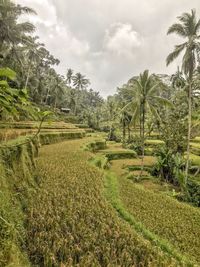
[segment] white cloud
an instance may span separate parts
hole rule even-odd
[[[104,48],[109,51],[115,53],[120,56],[129,56],[134,55],[135,51],[136,48],[140,47],[142,43],[142,39],[138,33],[138,32],[134,31],[132,25],[127,23],[126,24],[120,23],[115,23],[111,25],[111,26],[106,32],[104,43]]]
[[[75,71],[79,71],[89,78],[94,89],[100,91],[104,96],[115,93],[116,87],[127,81],[130,77],[138,74],[146,69],[156,73],[173,73],[181,62],[177,60],[167,68],[165,61],[167,56],[172,50],[175,44],[179,44],[183,41],[173,36],[167,36],[166,33],[169,26],[176,21],[176,17],[184,12],[188,12],[193,8],[200,10],[200,0],[180,0],[176,1],[172,0],[116,0],[110,0],[106,1],[98,0],[14,0],[18,3],[34,8],[39,13],[37,17],[31,16],[30,20],[36,24],[37,30],[36,34],[41,38],[41,42],[45,43],[49,51],[62,62],[58,67],[58,71],[63,74],[65,73],[67,68],[71,67]]]

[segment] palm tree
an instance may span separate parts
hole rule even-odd
[[[132,122],[134,126],[139,119],[140,125],[140,135],[142,143],[142,152],[141,171],[141,175],[144,167],[144,155],[145,133],[145,129],[146,115],[148,110],[151,114],[159,120],[161,120],[158,113],[158,109],[160,105],[168,106],[172,106],[171,102],[168,100],[159,96],[159,90],[163,89],[163,83],[154,75],[149,75],[149,71],[145,70],[139,77],[134,79],[129,83],[129,87],[127,88],[126,93],[131,97],[129,103],[123,108],[132,114]]]
[[[177,72],[171,76],[172,87],[175,89],[185,88],[186,82],[181,71],[180,71],[178,66]]]
[[[0,52],[2,48],[4,43],[11,44],[9,45],[14,46],[17,44],[22,43],[26,43],[27,39],[27,33],[32,33],[35,29],[35,28],[31,23],[27,22],[20,23],[17,21],[18,17],[24,14],[36,14],[36,13],[33,9],[19,5],[20,4],[17,5],[9,0],[0,0]]]
[[[88,87],[87,86],[91,83],[90,82],[89,80],[85,78],[85,76],[80,73],[76,73],[74,77],[72,78],[74,87],[78,88],[80,91],[80,89],[84,89]]]
[[[66,73],[67,79],[67,84],[70,86],[72,82],[73,75],[73,71],[70,67],[67,71],[67,75]]]
[[[166,61],[168,66],[175,59],[184,51],[182,62],[182,69],[186,77],[187,82],[188,86],[188,126],[187,149],[187,156],[185,174],[185,183],[187,183],[188,177],[189,164],[190,146],[191,128],[192,118],[191,120],[192,114],[192,85],[193,77],[195,70],[200,49],[200,42],[199,44],[200,36],[200,18],[197,22],[196,14],[195,10],[191,10],[191,13],[184,13],[178,17],[179,22],[172,25],[168,30],[167,34],[174,33],[181,37],[185,39],[185,42],[181,44],[175,46],[175,48],[173,52],[169,54]]]
[[[24,51],[25,63],[26,61],[27,68],[27,72],[26,77],[25,84],[24,88],[26,89],[29,81],[31,70],[35,64],[35,63],[37,63],[41,61],[43,55],[41,50],[39,49],[42,47],[44,47],[44,44],[35,41],[39,38],[37,37],[29,37],[29,41],[27,42],[26,46],[23,47]],[[36,64],[37,65],[39,64]]]

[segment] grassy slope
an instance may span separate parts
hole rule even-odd
[[[30,200],[28,222],[28,233],[29,237],[27,246],[31,261],[40,266],[57,266],[62,263],[67,264],[65,266],[170,266],[177,266],[171,259],[162,253],[139,235],[128,225],[120,220],[113,209],[107,202],[103,194],[103,176],[102,172],[93,166],[89,165],[87,161],[91,156],[90,152],[81,151],[79,147],[84,141],[80,140],[76,140],[48,146],[42,148],[38,161],[39,176],[41,180],[39,189],[34,196]]]
[[[119,180],[119,187],[120,197],[123,203],[129,212],[133,215],[136,220],[140,222],[148,229],[163,238],[167,240],[183,253],[184,253],[196,260],[198,262],[200,262],[200,211],[196,208],[191,207],[188,205],[179,202],[161,194],[156,194],[148,190],[143,189],[140,185],[136,185],[131,181],[125,178],[121,177]]]

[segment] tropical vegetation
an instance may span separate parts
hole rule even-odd
[[[32,23],[20,20],[24,16],[38,16],[34,10],[9,0],[0,0],[0,267],[15,267],[42,266],[47,267],[84,266],[159,266],[199,266],[200,258],[200,94],[200,21],[195,9],[177,16],[178,21],[171,25],[166,34],[175,34],[185,40],[176,46],[166,59],[167,66],[177,58],[182,56],[181,64],[172,75],[153,73],[149,70],[145,70],[138,74],[133,73],[127,82],[117,88],[116,93],[105,98],[93,88],[87,75],[80,72],[80,66],[75,70],[68,66],[63,74],[57,71],[60,60],[53,56],[36,35],[36,28]]]

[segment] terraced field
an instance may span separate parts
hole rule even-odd
[[[13,122],[15,123],[9,122],[10,123],[2,122],[0,124],[0,142],[5,142],[10,140],[15,139],[21,136],[34,135],[38,130],[38,129],[40,122],[26,121],[24,122]],[[64,133],[79,132],[81,133],[90,132],[91,130],[87,128],[82,129],[75,125],[70,123],[60,122],[44,122],[42,125],[41,129],[41,133]]]
[[[150,181],[138,184],[127,178],[127,174],[134,173],[129,170],[141,165],[141,159],[137,158],[131,159],[125,159],[111,160],[111,170],[116,176],[113,181],[109,190],[112,190],[112,186],[115,187],[114,191],[115,199],[113,203],[116,209],[122,210],[120,213],[123,218],[124,211],[126,220],[129,220],[129,214],[136,224],[142,224],[141,228],[149,230],[151,234],[155,234],[156,238],[160,239],[162,244],[166,244],[178,251],[179,253],[183,253],[188,259],[192,259],[196,263],[200,262],[200,213],[199,209],[180,202],[162,193],[164,191],[163,186],[156,185]],[[156,161],[155,157],[149,156],[145,156],[144,161],[144,166],[151,167]],[[135,172],[134,175],[138,175]],[[109,180],[109,174],[107,179]],[[152,190],[148,190],[149,187]]]
[[[131,170],[141,164],[141,159],[129,150],[125,149],[118,143],[108,142],[107,147],[94,153],[84,150],[86,144],[102,139],[102,134],[96,133],[87,138],[60,142],[66,139],[79,138],[83,136],[79,129],[66,132],[59,130],[41,133],[40,140],[42,144],[51,144],[42,147],[36,162],[37,171],[35,179],[38,185],[31,189],[31,193],[26,192],[26,204],[23,208],[26,213],[24,226],[27,233],[23,233],[26,243],[27,260],[34,266],[77,266],[81,267],[90,266],[153,266],[163,267],[174,266],[197,266],[200,261],[200,214],[199,210],[188,205],[181,203],[161,193],[157,193],[153,190],[148,190],[143,186],[135,183],[126,177],[127,172],[136,175],[136,170]],[[111,169],[116,175],[112,175],[109,170],[104,171],[97,168],[88,161],[95,156],[106,157],[111,162]],[[144,165],[149,168],[155,163],[155,156],[145,156]],[[27,267],[25,263],[15,261],[15,267]],[[99,145],[103,145],[100,140]]]
[[[27,249],[32,263],[41,266],[146,266],[182,266],[157,247],[154,246],[135,231],[126,223],[119,218],[114,210],[104,197],[103,179],[103,173],[95,167],[91,165],[87,162],[91,155],[91,153],[80,150],[80,148],[86,140],[75,140],[53,145],[42,147],[37,163],[39,172],[40,187],[30,201],[28,216],[28,238]]]
[[[118,179],[119,191],[119,196],[125,207],[134,217],[137,221],[142,223],[145,227],[160,237],[169,241],[174,247],[198,262],[200,262],[200,212],[198,208],[194,208],[186,204],[180,203],[178,201],[159,193],[157,193],[145,189],[141,186],[134,183],[126,178],[121,177]]]

